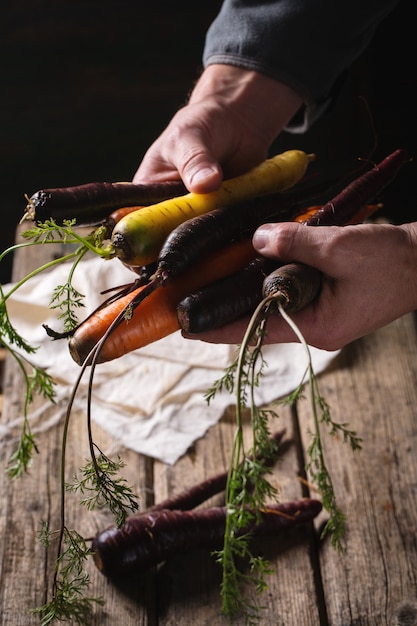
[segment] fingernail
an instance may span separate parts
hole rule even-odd
[[[214,177],[218,178],[219,173],[216,169],[207,167],[195,171],[197,172],[191,176],[190,181],[190,185],[195,186],[205,182]]]
[[[266,247],[268,243],[269,239],[269,233],[274,226],[271,224],[264,224],[257,229],[254,234],[253,239],[253,244],[256,249],[260,251]]]

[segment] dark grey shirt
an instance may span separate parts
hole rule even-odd
[[[288,130],[303,132],[319,117],[331,101],[337,81],[368,45],[378,25],[391,11],[400,0],[251,0],[225,0],[218,14],[207,33],[203,57],[204,66],[216,63],[233,65],[263,73],[290,86],[302,96],[305,104],[304,113]]]

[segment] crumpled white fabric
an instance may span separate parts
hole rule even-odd
[[[228,406],[234,404],[234,397],[227,393],[219,394],[208,404],[204,396],[208,390],[235,358],[237,346],[214,345],[194,340],[186,340],[177,332],[168,337],[113,361],[96,366],[94,380],[92,418],[121,445],[173,465],[196,440],[202,437],[209,427],[218,421]],[[69,264],[62,264],[47,273],[32,278],[9,298],[7,305],[10,318],[17,329],[31,344],[39,347],[33,359],[38,365],[46,368],[56,381],[57,397],[56,419],[65,411],[66,401],[80,372],[80,367],[71,359],[66,340],[51,341],[41,324],[46,324],[59,331],[62,323],[57,319],[59,312],[51,310],[49,306],[54,287],[67,281]],[[257,393],[257,402],[262,406],[290,393],[300,382],[306,370],[307,360],[305,350],[301,345],[295,343],[266,346],[263,351],[267,366]],[[102,301],[101,291],[133,281],[133,274],[117,261],[105,261],[96,257],[81,263],[74,276],[74,285],[85,297],[85,307],[77,311],[81,320]],[[311,348],[314,369],[317,374],[324,369],[337,353]],[[85,411],[89,368],[82,379],[73,408]],[[45,404],[31,418],[40,421],[47,408]],[[4,287],[5,294],[10,289],[9,285]]]

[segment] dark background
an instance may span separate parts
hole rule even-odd
[[[221,1],[199,2],[186,0],[169,3],[159,0],[147,3],[136,0],[4,0],[0,25],[0,171],[1,251],[13,243],[16,225],[24,213],[25,197],[42,188],[69,186],[94,181],[118,181],[131,179],[144,153],[185,99],[199,73],[205,31],[221,5]],[[335,106],[305,136],[282,134],[273,149],[301,148],[318,154],[317,167],[330,176],[340,176],[358,167],[358,157],[380,160],[396,147],[406,147],[414,157],[417,137],[414,92],[414,70],[408,69],[415,56],[410,2],[403,1],[381,26],[371,46],[349,72]],[[383,195],[384,213],[396,222],[413,220],[416,206],[415,178],[416,162],[405,168]],[[10,280],[11,256],[0,265],[0,282]]]

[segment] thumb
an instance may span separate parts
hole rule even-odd
[[[276,259],[285,262],[297,261],[323,270],[325,263],[324,245],[329,235],[329,227],[312,228],[302,224],[290,222],[280,223],[265,224],[259,227],[254,234],[252,243],[255,249],[265,257]]]
[[[179,161],[178,170],[180,175],[188,190],[195,193],[208,193],[217,189],[221,183],[223,177],[220,165],[215,161],[211,159],[207,153],[200,153],[195,155],[190,159],[184,162]]]
[[[213,148],[211,139],[207,134],[200,118],[196,117],[196,112],[191,110],[189,118],[181,122],[184,111],[178,114],[178,124],[180,124],[180,133],[174,132],[172,137],[168,138],[168,155],[166,144],[162,145],[162,152],[176,169],[188,190],[194,193],[208,193],[216,190],[222,182],[223,174],[216,152]]]

